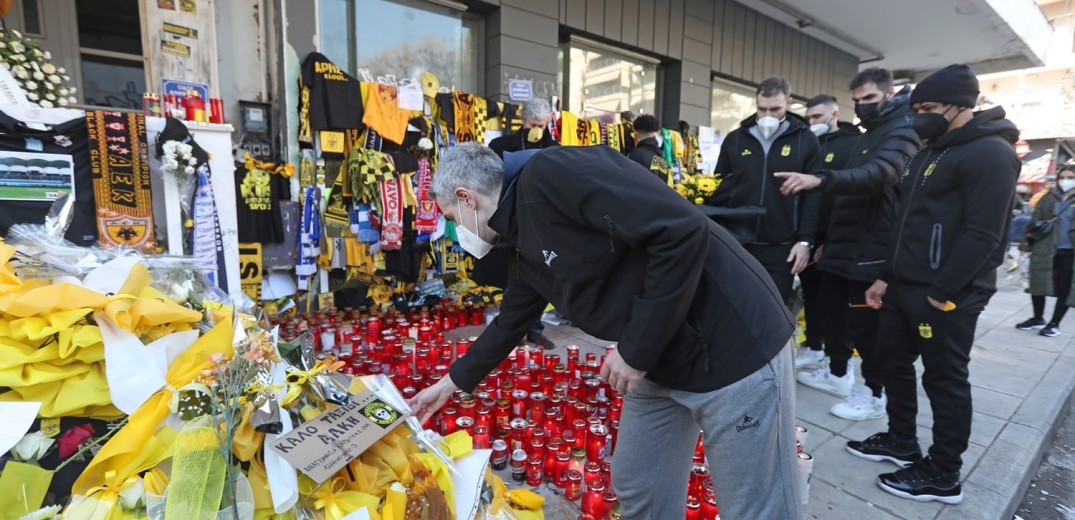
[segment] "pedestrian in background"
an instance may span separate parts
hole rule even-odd
[[[1031,253],[1029,268],[1029,284],[1027,291],[1031,296],[1034,316],[1016,325],[1018,329],[1026,331],[1038,330],[1041,336],[1055,337],[1060,335],[1059,325],[1071,304],[1070,300],[1073,266],[1075,259],[1075,241],[1072,236],[1072,224],[1075,219],[1075,166],[1067,165],[1058,173],[1057,187],[1043,195],[1033,212],[1026,236],[1023,241],[1020,250]],[[1053,313],[1049,323],[1044,320],[1046,296],[1056,297]],[[1047,228],[1045,233],[1034,231],[1035,227]]]

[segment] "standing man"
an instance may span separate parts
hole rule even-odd
[[[780,193],[780,179],[772,177],[775,172],[788,171],[813,172],[821,167],[820,149],[817,139],[803,118],[788,112],[790,100],[790,84],[785,78],[771,77],[761,83],[756,92],[757,112],[745,120],[723,140],[715,172],[724,178],[718,189],[707,201],[709,205],[733,208],[755,208],[763,212],[760,216],[750,217],[727,225],[771,276],[785,302],[790,298],[794,276],[807,265],[816,235],[820,211],[820,197],[813,194],[785,196]]]
[[[495,138],[489,143],[489,147],[502,159],[506,153],[532,149],[542,149],[558,145],[548,129],[552,116],[551,105],[545,100],[538,97],[527,102],[519,113],[524,122],[520,131]],[[476,259],[471,277],[476,283],[502,288],[506,287],[508,270],[515,252],[507,247],[495,247],[485,259]],[[555,343],[543,334],[544,326],[539,316],[527,333],[526,340],[547,350],[555,349]]]
[[[903,172],[897,186],[898,197],[888,262],[881,276],[866,293],[867,303],[881,310],[879,349],[886,353],[885,384],[888,395],[889,429],[861,441],[848,441],[847,450],[869,460],[893,462],[905,468],[878,476],[878,486],[894,495],[919,501],[938,501],[953,504],[961,502],[960,470],[971,429],[972,407],[968,365],[977,319],[996,289],[996,269],[1003,261],[1014,190],[1021,165],[1013,147],[1019,132],[1000,107],[973,113],[980,89],[973,71],[965,65],[951,65],[924,78],[911,93],[915,131],[927,143]],[[923,459],[916,435],[917,406],[915,360],[921,355],[924,368],[922,382],[933,412],[933,444]]]
[[[913,115],[910,105],[910,88],[906,87],[896,94],[891,72],[882,68],[869,68],[858,73],[849,84],[857,115],[866,132],[855,146],[845,169],[822,170],[817,176],[785,174],[787,186],[820,190],[835,197],[835,206],[826,243],[819,265],[824,274],[821,296],[829,319],[826,343],[829,360],[828,366],[798,374],[798,381],[805,385],[847,399],[829,409],[832,414],[848,420],[866,420],[884,417],[886,404],[883,380],[883,359],[875,348],[878,332],[878,311],[864,306],[865,292],[880,275],[888,247],[890,223],[883,217],[883,208],[891,208],[895,199],[895,186],[906,164],[922,144],[912,127]],[[851,360],[854,348],[860,353],[863,384],[856,386]]]
[[[640,164],[654,174],[663,181],[671,185],[670,181],[673,177],[673,171],[663,154],[657,136],[661,129],[660,124],[654,116],[645,114],[637,117],[633,122],[635,134],[635,148],[628,154],[628,158]]]
[[[621,503],[623,516],[635,520],[659,520],[683,517],[692,454],[701,427],[707,454],[715,460],[737,461],[713,467],[714,486],[722,490],[721,509],[728,518],[800,519],[801,513],[794,440],[794,388],[789,340],[794,327],[775,287],[762,268],[727,231],[709,220],[694,206],[646,170],[609,147],[561,147],[508,154],[503,165],[491,150],[466,142],[448,151],[440,163],[432,191],[446,218],[456,223],[461,245],[479,258],[497,241],[513,245],[518,255],[499,314],[445,377],[410,401],[414,414],[424,422],[459,389],[469,392],[512,351],[513,346],[549,301],[587,333],[619,344],[603,363],[600,376],[625,397],[617,448],[612,464],[612,482]]]
[[[822,198],[816,246],[812,254],[813,259],[799,275],[803,295],[805,322],[805,341],[800,347],[795,359],[795,370],[814,370],[824,366],[825,354],[823,350],[824,336],[827,330],[824,320],[826,310],[821,307],[820,295],[822,274],[816,263],[821,256],[834,206],[833,195],[825,194]],[[823,169],[843,169],[861,134],[856,126],[839,120],[839,107],[836,97],[826,94],[821,94],[811,99],[807,104],[806,114],[810,129],[819,139]]]

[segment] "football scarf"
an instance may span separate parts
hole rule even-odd
[[[94,191],[97,207],[97,217],[100,240],[105,247],[121,245],[147,250],[157,246],[153,237],[153,217],[149,165],[144,159],[146,152],[144,115],[138,114],[98,111],[89,111],[86,115],[90,146],[90,158],[92,166]]]
[[[296,267],[296,274],[298,278],[298,289],[308,291],[310,278],[317,273],[317,262],[320,255],[320,245],[321,231],[319,213],[319,200],[317,187],[308,187],[305,191],[300,223],[298,247],[298,259]]]
[[[226,269],[224,261],[223,242],[221,234],[219,219],[211,184],[207,172],[207,165],[197,169],[197,185],[192,207],[192,218],[194,225],[190,238],[192,255],[207,272],[207,277],[219,287],[223,288],[227,287]]]
[[[380,189],[382,205],[381,218],[381,250],[398,250],[402,247],[403,235],[403,191],[399,177],[395,177],[380,182]]]
[[[433,233],[436,229],[439,215],[438,209],[436,204],[428,194],[432,186],[432,172],[429,159],[422,156],[419,160],[419,167],[417,179],[417,195],[418,203],[415,216],[416,222],[416,229],[419,234]]]
[[[453,106],[455,118],[454,124],[455,138],[457,143],[472,141],[476,141],[475,128],[475,123],[474,96],[468,93],[462,92],[453,92]]]

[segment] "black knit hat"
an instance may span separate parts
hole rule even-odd
[[[947,104],[963,107],[972,107],[976,106],[979,94],[979,83],[971,68],[962,64],[952,64],[931,74],[916,85],[911,95],[911,104],[926,102],[931,102]]]

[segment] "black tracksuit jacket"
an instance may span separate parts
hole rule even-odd
[[[941,302],[952,301],[958,305],[957,296],[967,290],[975,290],[992,294],[996,289],[996,269],[1002,262],[1005,253],[1014,189],[1022,165],[1013,148],[1019,133],[1015,125],[1006,119],[1003,108],[996,107],[978,113],[966,124],[927,144],[906,167],[896,187],[898,202],[894,213],[889,261],[881,275],[883,280],[927,287],[927,295]]]
[[[769,275],[731,235],[647,170],[607,146],[553,148],[530,153],[524,165],[515,166],[509,156],[500,203],[488,225],[517,250],[517,259],[510,276],[499,316],[490,324],[468,352],[449,369],[454,384],[469,392],[510,353],[549,302],[587,334],[618,343],[619,352],[628,365],[647,372],[646,378],[665,387],[696,392],[711,391],[733,383],[755,372],[786,346],[794,325]]]
[[[790,196],[782,195],[779,190],[785,180],[772,176],[777,172],[791,172],[814,173],[822,167],[820,148],[817,137],[811,133],[804,119],[792,113],[787,114],[788,129],[776,139],[767,155],[761,142],[750,133],[749,129],[756,125],[756,115],[747,118],[723,140],[715,171],[723,180],[717,191],[705,202],[709,205],[727,207],[759,206],[765,209],[764,215],[727,223],[728,229],[744,243],[777,245],[801,241],[816,243],[821,207],[821,195],[812,191]]]

